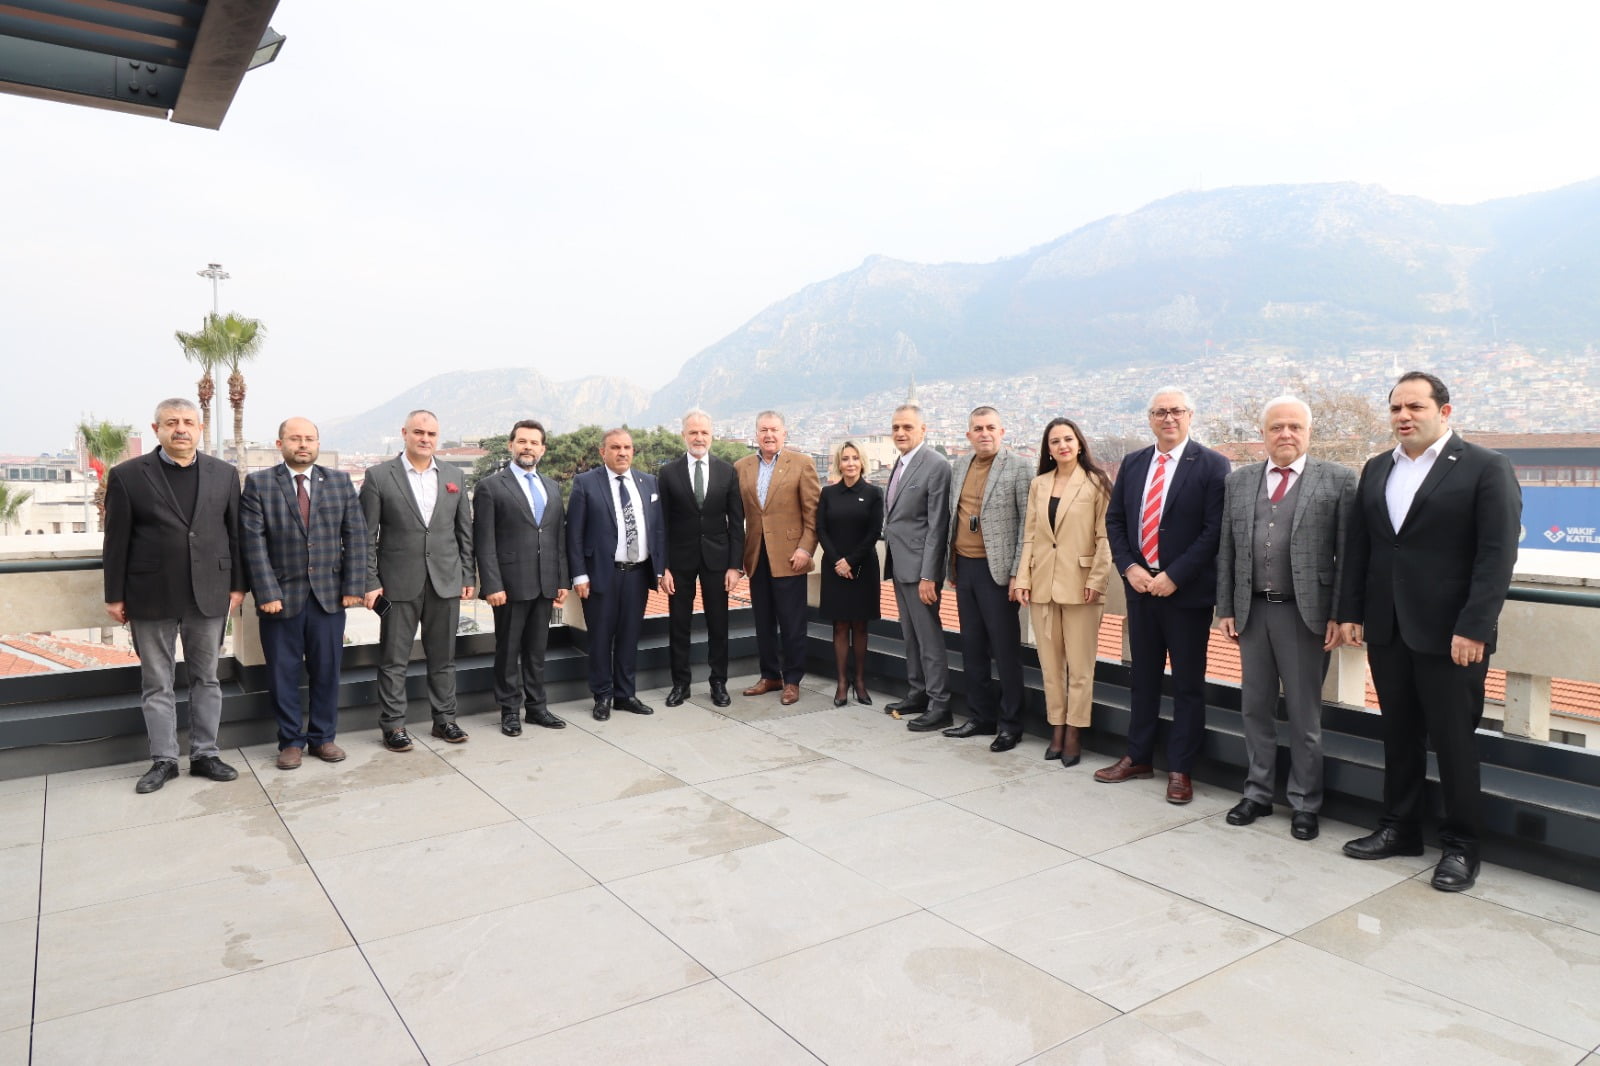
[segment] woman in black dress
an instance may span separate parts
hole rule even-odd
[[[819,613],[833,624],[838,685],[833,706],[840,707],[848,703],[848,660],[853,648],[855,673],[854,694],[860,704],[872,703],[865,684],[868,622],[880,618],[880,573],[876,545],[883,526],[883,496],[881,490],[863,480],[864,463],[858,446],[847,440],[835,452],[834,465],[841,479],[822,490],[818,510],[818,536],[827,560],[822,570]]]

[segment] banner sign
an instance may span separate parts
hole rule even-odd
[[[1522,528],[1519,546],[1532,549],[1600,553],[1600,488],[1572,488],[1523,486]]]

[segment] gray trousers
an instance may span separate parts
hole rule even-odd
[[[914,707],[925,706],[930,712],[943,713],[949,709],[947,654],[938,604],[924,605],[918,595],[918,584],[895,581],[893,585],[904,637],[908,686],[906,703]]]
[[[1243,798],[1269,805],[1273,800],[1278,743],[1275,717],[1281,680],[1289,728],[1290,771],[1286,792],[1292,810],[1318,813],[1322,802],[1321,693],[1329,656],[1322,650],[1323,634],[1308,629],[1294,602],[1274,603],[1258,598],[1252,601],[1248,621],[1239,638],[1242,674],[1241,709],[1249,768]]]
[[[217,664],[227,616],[207,617],[192,605],[181,618],[154,620],[129,620],[134,648],[141,664],[142,706],[152,758],[176,761],[179,755],[175,687],[177,639],[181,636],[189,682],[188,703],[190,758],[219,754],[217,742],[221,709],[220,686],[217,679]]]
[[[455,645],[460,613],[460,597],[441,597],[425,582],[422,594],[413,600],[390,600],[391,608],[382,619],[379,638],[380,662],[377,674],[377,688],[380,706],[380,725],[387,733],[404,727],[407,707],[406,678],[413,642],[420,621],[421,636],[427,668],[427,686],[433,721],[437,724],[454,723],[456,716]]]

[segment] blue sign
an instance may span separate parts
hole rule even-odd
[[[1600,488],[1524,487],[1522,491],[1522,528],[1519,546],[1532,549],[1600,553]]]

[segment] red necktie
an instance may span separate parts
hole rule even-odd
[[[1140,549],[1149,567],[1159,567],[1158,546],[1158,537],[1165,477],[1164,468],[1170,457],[1165,454],[1158,454],[1156,470],[1147,493],[1141,519]]]
[[[1292,468],[1282,467],[1273,467],[1272,472],[1279,475],[1280,479],[1270,497],[1270,502],[1275,503],[1280,502],[1286,492],[1292,472]]]
[[[306,475],[298,473],[295,477],[297,487],[296,494],[299,511],[302,522],[306,529],[309,530],[311,510],[309,496],[306,486]]]

